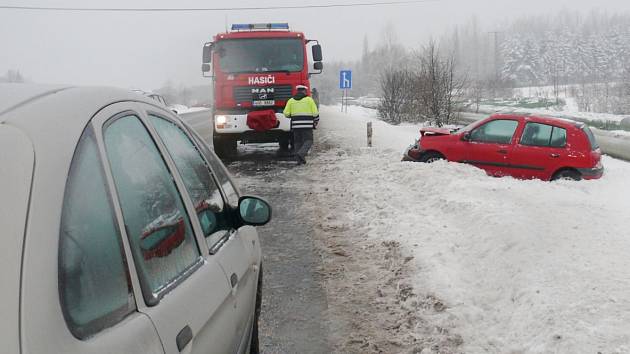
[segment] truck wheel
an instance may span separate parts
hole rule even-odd
[[[223,137],[213,136],[213,143],[215,152],[217,156],[223,159],[228,158],[236,153],[237,143],[236,139]]]

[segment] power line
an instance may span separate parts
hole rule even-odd
[[[223,12],[263,10],[317,9],[334,8],[366,7],[385,6],[407,5],[442,1],[440,0],[409,0],[407,1],[392,1],[339,4],[311,5],[302,5],[258,7],[239,7],[195,8],[95,8],[73,7],[53,7],[31,6],[16,6],[0,5],[0,9],[32,11],[57,11],[80,12]]]

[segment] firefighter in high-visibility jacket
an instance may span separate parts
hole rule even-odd
[[[301,85],[296,86],[297,92],[287,103],[283,113],[286,117],[291,119],[291,128],[294,138],[294,148],[296,159],[298,164],[306,164],[306,157],[313,143],[313,131],[317,126],[319,119],[319,114],[317,106],[315,102],[308,94],[308,87]]]

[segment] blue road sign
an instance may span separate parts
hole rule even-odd
[[[352,87],[352,71],[350,70],[343,70],[341,71],[340,72],[340,89],[351,89]]]

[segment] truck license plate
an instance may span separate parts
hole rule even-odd
[[[254,101],[253,102],[253,106],[257,107],[266,106],[273,106],[275,105],[275,101],[273,100],[256,100]]]

